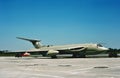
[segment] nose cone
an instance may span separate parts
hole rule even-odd
[[[109,49],[108,48],[104,48],[104,51],[108,51]]]
[[[110,49],[103,47],[98,48],[102,51],[108,51]]]

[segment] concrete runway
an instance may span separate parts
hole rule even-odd
[[[0,78],[120,78],[120,58],[72,58],[58,59],[40,58],[37,59],[30,57],[17,58],[13,57],[0,57]]]

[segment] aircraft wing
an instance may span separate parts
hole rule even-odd
[[[70,54],[82,52],[86,50],[86,48],[84,47],[72,47],[64,48],[66,47],[62,48],[58,47],[60,48],[48,48],[38,49],[26,50],[14,51],[14,53],[23,53],[21,54],[27,56],[28,52],[29,54],[29,55],[33,53],[41,54],[41,55],[45,56],[49,56],[53,58],[56,58],[54,57],[58,54],[62,54],[60,53],[64,54],[64,52],[69,52]],[[12,51],[12,53],[13,53],[13,52]]]
[[[70,51],[79,52],[86,50],[86,47],[73,47],[75,48],[70,48]]]
[[[60,47],[56,48],[53,50],[62,51],[67,51],[74,52],[78,52],[79,51],[80,52],[86,50],[86,47],[67,47],[59,48]]]
[[[53,56],[56,56],[58,54],[63,54],[68,53],[72,54],[76,53],[74,54],[84,52],[86,49],[86,47],[69,47],[67,48],[61,48],[55,49],[57,48],[53,49],[52,48],[50,49],[45,49],[41,50],[43,49],[39,49],[29,50],[25,52],[33,53],[36,52],[43,55],[44,56],[49,56],[53,58],[55,57]]]
[[[19,53],[30,52],[28,53],[35,52],[47,52],[51,50],[54,51],[69,51],[74,52],[72,51],[76,52],[80,51],[79,52],[86,50],[86,47],[70,47],[68,48],[55,48],[51,49],[53,48],[49,49],[50,48],[46,49],[48,48],[42,49],[37,49],[25,50],[13,51],[14,52],[18,53],[21,52]]]

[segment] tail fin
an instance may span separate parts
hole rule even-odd
[[[16,37],[16,38],[24,40],[29,41],[33,44],[36,49],[38,49],[42,47],[39,42],[42,40],[40,40],[30,39],[18,37]]]

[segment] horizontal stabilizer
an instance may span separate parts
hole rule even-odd
[[[15,37],[22,40],[24,40],[29,41],[33,44],[36,49],[42,48],[41,47],[41,46],[39,42],[42,40],[29,39],[20,37]]]
[[[41,40],[29,39],[20,37],[16,37],[16,38],[28,41],[33,42],[40,42]]]

